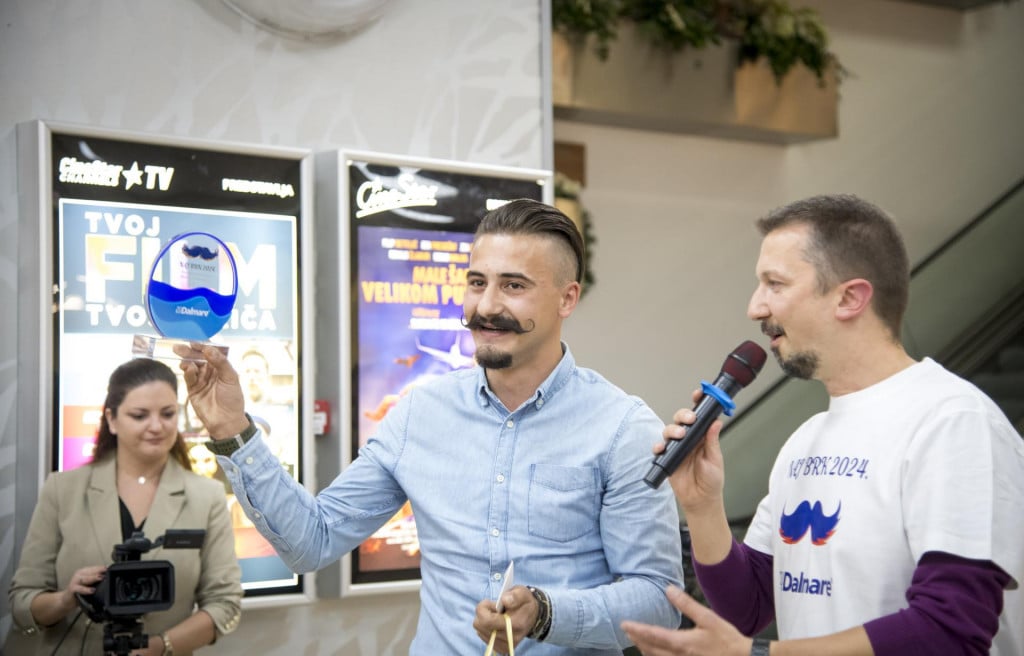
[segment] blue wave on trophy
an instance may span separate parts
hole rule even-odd
[[[164,336],[182,339],[199,340],[207,340],[219,332],[229,319],[237,295],[221,295],[207,288],[183,289],[155,280],[150,280],[148,292],[150,316],[155,328]]]

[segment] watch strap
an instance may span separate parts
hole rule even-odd
[[[206,448],[216,455],[229,456],[240,448],[252,438],[256,434],[257,430],[256,426],[251,417],[246,412],[246,417],[249,422],[248,426],[237,435],[226,439],[211,439],[205,443]]]
[[[770,640],[763,638],[754,638],[751,647],[750,656],[769,656],[770,652]]]

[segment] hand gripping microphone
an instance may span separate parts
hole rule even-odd
[[[697,419],[689,425],[683,438],[678,440],[668,440],[665,450],[655,458],[643,482],[655,490],[685,459],[701,442],[708,428],[723,411],[730,417],[736,405],[731,397],[754,380],[766,361],[766,352],[753,341],[745,341],[730,353],[724,363],[717,379],[711,384],[705,381],[701,383],[704,395],[694,410]]]

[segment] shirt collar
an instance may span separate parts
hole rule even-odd
[[[549,401],[570,379],[576,369],[575,360],[567,344],[563,340],[561,344],[563,355],[558,364],[538,388],[535,393],[527,403],[531,403],[540,406]],[[477,365],[477,396],[481,407],[486,407],[493,400],[497,403],[497,398],[489,388],[484,368]]]

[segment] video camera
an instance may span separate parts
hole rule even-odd
[[[120,656],[129,654],[132,650],[144,648],[148,645],[148,636],[142,633],[142,624],[139,619],[143,614],[170,609],[174,602],[174,569],[171,562],[164,560],[141,561],[140,556],[155,547],[172,548],[201,548],[205,538],[205,529],[178,529],[168,531],[153,542],[137,531],[123,543],[114,546],[111,564],[91,595],[76,594],[79,605],[93,622],[104,624],[103,648],[105,652]]]

